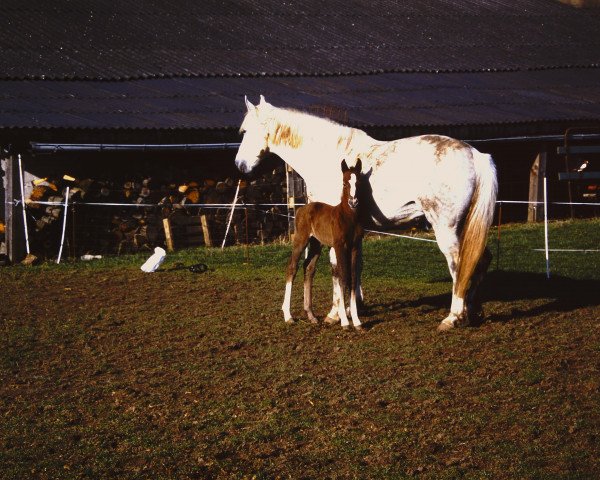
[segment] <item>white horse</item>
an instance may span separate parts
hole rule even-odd
[[[342,186],[342,175],[339,166],[343,158],[352,166],[360,157],[365,171],[371,170],[369,182],[372,191],[369,212],[374,225],[390,226],[398,225],[423,215],[432,225],[439,248],[446,258],[453,283],[450,312],[437,329],[444,330],[469,323],[469,318],[482,313],[476,289],[491,261],[491,253],[486,247],[487,235],[493,219],[497,190],[496,170],[491,156],[480,152],[462,141],[439,135],[425,135],[389,141],[377,141],[359,129],[347,127],[328,120],[293,110],[274,107],[261,96],[259,104],[255,106],[246,99],[247,112],[240,129],[244,136],[235,159],[237,167],[244,173],[251,172],[267,152],[273,152],[293,168],[305,181],[309,201],[318,201],[334,205],[339,202]],[[329,316],[336,315],[337,307],[334,291],[334,305]]]

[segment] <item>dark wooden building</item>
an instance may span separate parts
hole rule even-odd
[[[4,224],[11,239],[22,229],[14,194],[17,188],[17,159],[20,154],[25,171],[39,177],[54,164],[73,171],[120,169],[128,162],[183,162],[187,169],[221,168],[231,175],[246,95],[255,102],[261,93],[273,104],[329,116],[383,140],[424,133],[442,133],[473,142],[480,149],[494,154],[500,173],[500,199],[527,200],[529,193],[529,172],[536,157],[555,179],[557,171],[571,168],[555,150],[566,141],[587,145],[600,142],[600,11],[593,2],[566,2],[543,0],[393,1],[301,1],[242,0],[234,1],[138,0],[117,4],[102,0],[58,1],[54,2],[5,0],[0,6],[4,26],[0,31],[0,134],[3,172]],[[16,239],[9,244],[9,254],[16,259],[22,252]],[[565,183],[551,184],[556,198],[566,195]],[[514,217],[527,217],[527,205],[514,208]]]

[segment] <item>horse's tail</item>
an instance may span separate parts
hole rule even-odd
[[[464,222],[460,238],[459,259],[454,293],[461,298],[465,298],[470,280],[485,249],[489,230],[493,220],[497,193],[497,182],[496,169],[491,156],[473,149],[473,162],[475,170],[475,187],[466,218]]]

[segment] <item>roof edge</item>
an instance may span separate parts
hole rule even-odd
[[[15,76],[0,76],[0,81],[94,81],[105,82],[187,78],[274,78],[297,77],[319,77],[362,76],[397,73],[413,74],[462,73],[503,73],[578,69],[593,69],[600,68],[600,63],[591,63],[587,64],[569,64],[541,66],[521,68],[493,68],[463,69],[379,69],[338,72],[273,72],[269,73],[259,72],[251,72],[236,74],[209,74],[177,73],[169,74],[159,73],[150,75],[146,74],[114,77],[70,76],[41,75]]]

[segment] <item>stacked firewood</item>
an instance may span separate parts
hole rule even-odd
[[[33,243],[42,256],[51,256],[56,249],[58,232],[62,227],[62,218],[67,185],[69,189],[68,241],[72,253],[78,256],[85,253],[101,254],[133,252],[145,249],[149,251],[165,242],[163,219],[169,219],[172,224],[185,224],[184,217],[204,215],[207,219],[213,238],[223,239],[238,181],[232,178],[219,180],[207,178],[176,182],[153,177],[114,179],[74,178],[66,175],[61,178],[44,178],[34,181],[30,195],[26,201]],[[228,243],[254,243],[271,241],[286,234],[288,230],[285,171],[280,167],[267,174],[252,180],[239,180],[238,207],[233,215]]]

